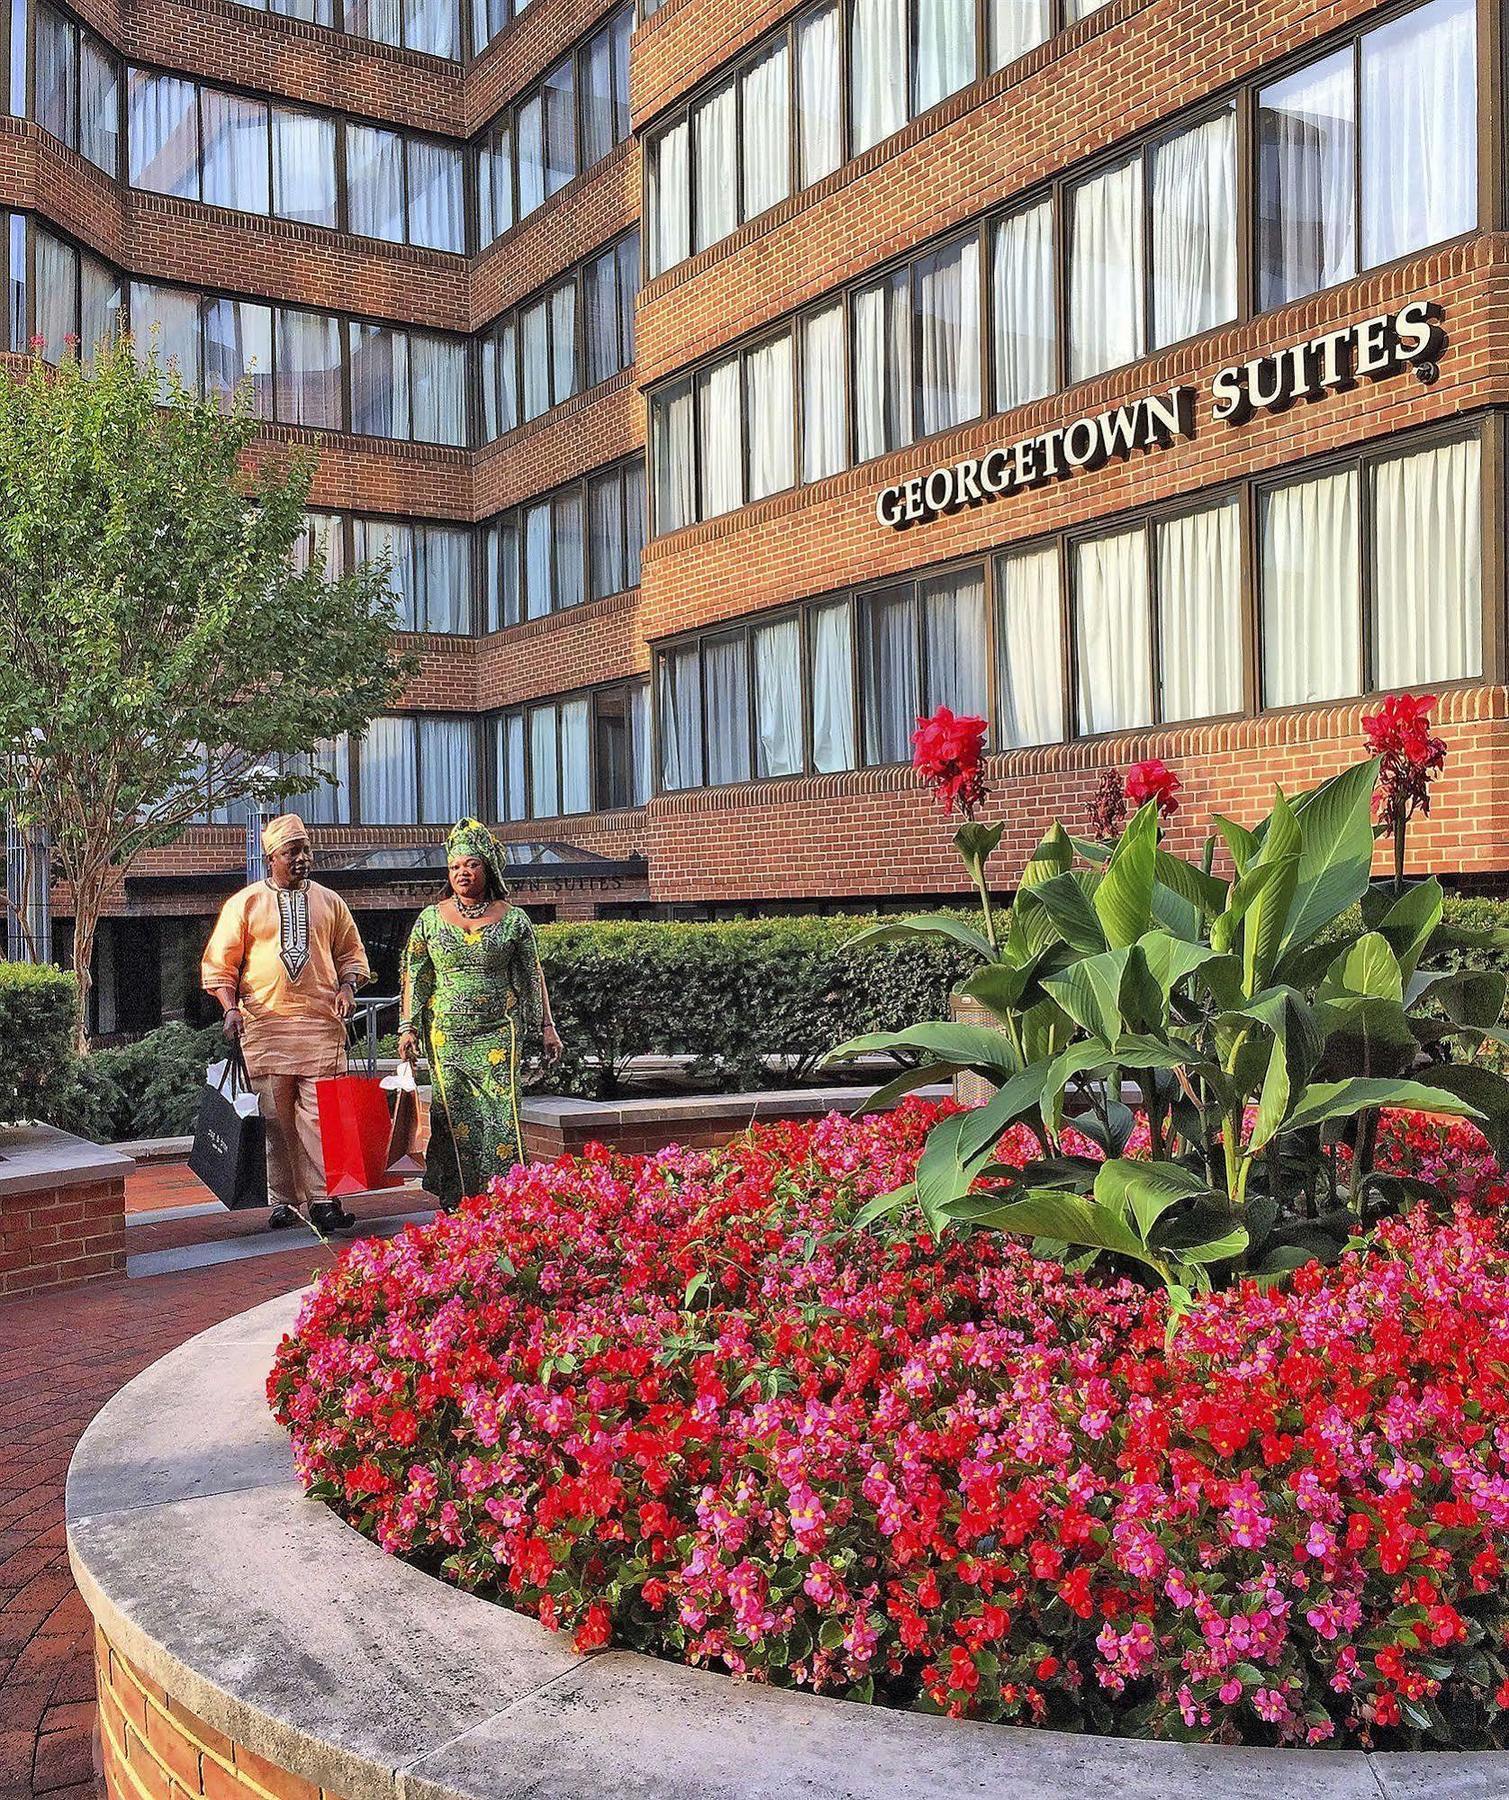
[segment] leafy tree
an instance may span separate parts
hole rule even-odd
[[[207,809],[244,796],[260,801],[319,786],[323,772],[277,775],[275,758],[308,755],[320,739],[360,730],[397,697],[413,666],[398,646],[386,564],[367,565],[331,582],[315,557],[296,567],[314,463],[304,455],[253,458],[258,427],[247,392],[201,400],[152,351],[140,362],[127,341],[101,344],[87,370],[71,354],[53,371],[37,356],[23,379],[0,381],[0,810],[48,834],[55,869],[72,893],[80,1045],[97,924],[111,887],[147,848],[171,842]]]

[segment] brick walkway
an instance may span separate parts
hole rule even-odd
[[[302,1285],[333,1256],[311,1240],[299,1252],[140,1279],[111,1279],[73,1291],[0,1302],[0,1800],[46,1795],[51,1800],[92,1800],[99,1793],[92,1761],[94,1703],[90,1618],[68,1575],[62,1500],[67,1465],[76,1442],[95,1413],[131,1377],[184,1339],[241,1310]],[[132,1179],[131,1209],[185,1204],[207,1196],[169,1168],[145,1171]],[[156,1228],[132,1228],[133,1240]]]

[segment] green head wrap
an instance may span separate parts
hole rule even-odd
[[[458,857],[470,857],[478,859],[486,866],[500,895],[506,895],[507,891],[503,848],[486,827],[477,819],[467,818],[459,821],[449,835],[446,846],[447,863]]]

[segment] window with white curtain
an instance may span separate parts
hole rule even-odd
[[[1161,521],[1155,526],[1157,607],[1161,682],[1160,719],[1169,722],[1238,713],[1243,707],[1242,660],[1242,619],[1239,502],[1234,498]]]
[[[923,0],[917,11],[914,45],[913,113],[922,113],[975,79],[975,0]]]
[[[404,0],[402,15],[404,46],[410,49],[452,60],[460,58],[461,33],[460,8],[458,0]]]
[[[349,823],[351,818],[350,769],[350,740],[343,734],[335,739],[320,739],[308,753],[283,753],[276,760],[282,774],[300,779],[317,778],[318,785],[300,792],[289,792],[288,802],[309,825],[337,825]]]
[[[1474,437],[1374,462],[1371,471],[1371,518],[1375,657],[1374,687],[1388,689],[1458,680],[1481,675],[1483,646],[1480,442]]]
[[[989,641],[983,568],[975,567],[931,578],[919,584],[924,647],[924,682],[921,714],[931,715],[944,705],[960,716],[989,717]]]
[[[1266,310],[1349,278],[1356,268],[1355,193],[1356,117],[1353,48],[1349,46],[1259,91],[1257,102],[1258,169],[1257,190],[1257,271],[1259,308]]]
[[[84,156],[112,178],[117,177],[120,169],[119,95],[121,68],[116,56],[86,30],[80,34],[79,89],[79,133],[78,148]]]
[[[801,662],[802,633],[800,616],[793,615],[753,631],[755,736],[756,740],[755,774],[762,778],[800,773],[803,767],[802,684]]]
[[[634,358],[633,318],[638,282],[639,245],[637,237],[630,234],[589,262],[583,272],[584,329],[587,386],[594,386],[630,365]]]
[[[467,379],[467,345],[464,339],[444,337],[424,331],[409,332],[409,363],[412,404],[412,437],[417,441],[462,446],[468,442],[466,397]]]
[[[996,644],[996,740],[1003,749],[1057,742],[1066,735],[1064,700],[1064,658],[1060,554],[1056,546],[999,556],[995,565]]]
[[[349,350],[351,401],[351,428],[358,433],[405,440],[410,434],[410,402],[408,334],[385,327],[352,320],[349,326]]]
[[[218,297],[204,300],[204,383],[206,394],[219,394],[228,405],[232,395],[243,388],[249,393],[252,414],[266,419],[274,416],[272,331],[272,309],[268,305]]]
[[[995,407],[1002,412],[1048,394],[1056,385],[1057,338],[1052,203],[1045,200],[1014,213],[996,223],[992,230],[991,283]]]
[[[164,393],[170,388],[170,373],[176,371],[180,383],[191,392],[200,392],[202,381],[200,302],[196,293],[133,280],[129,295],[131,330],[138,357],[143,363],[154,348]]]
[[[339,219],[336,171],[336,127],[332,119],[275,105],[271,110],[273,210],[277,216],[299,222],[334,227]]]
[[[288,307],[278,307],[275,314],[275,392],[277,417],[287,422],[334,429],[343,429],[341,321],[329,315]]]
[[[1236,107],[1228,105],[1214,117],[1157,143],[1151,151],[1153,342],[1158,346],[1174,343],[1236,317]]]
[[[271,175],[269,152],[269,116],[267,103],[206,88],[199,97],[202,141],[201,198],[207,203],[265,215],[270,211]]]
[[[582,133],[581,165],[585,170],[604,158],[629,135],[629,60],[632,25],[632,8],[624,8],[588,39],[579,55],[578,85],[581,93]]]
[[[544,183],[546,197],[553,196],[572,180],[578,172],[575,105],[575,69],[573,60],[568,56],[546,74],[541,90],[544,112],[543,127]]]
[[[353,522],[354,555],[359,565],[386,563],[388,592],[397,612],[398,629],[410,631],[422,630],[423,600],[419,562],[416,550],[414,526],[407,522],[358,519]]]
[[[794,480],[794,392],[790,334],[786,333],[753,348],[744,357],[745,393],[748,442],[749,501],[754,501],[791,486]]]
[[[738,223],[737,81],[732,78],[692,107],[691,120],[694,179],[692,211],[695,249],[700,250],[730,234]]]
[[[857,766],[853,621],[853,602],[844,600],[813,608],[810,627],[810,653],[813,768],[820,772],[833,772]]]
[[[592,809],[590,745],[589,704],[585,696],[562,702],[559,711],[559,736],[561,769],[560,810],[563,814],[585,813]]]
[[[557,708],[552,704],[529,709],[530,813],[535,818],[558,816],[560,810],[559,745]]]
[[[651,252],[651,274],[657,274],[683,261],[691,253],[690,218],[689,124],[685,117],[652,136],[648,144],[650,217],[648,234]]]
[[[481,392],[481,425],[484,441],[491,441],[516,427],[519,422],[517,332],[516,322],[511,315],[497,321],[480,345],[479,364],[479,385]]]
[[[197,92],[194,82],[133,68],[129,71],[128,108],[129,179],[133,186],[181,198],[198,198],[200,157]]]
[[[857,460],[864,461],[898,448],[911,441],[912,346],[910,275],[904,268],[859,291],[852,300],[854,424]]]
[[[349,125],[346,132],[346,178],[350,229],[355,233],[394,242],[404,241],[404,175],[402,138],[399,133],[368,126]]]
[[[743,219],[755,218],[788,196],[791,190],[791,82],[788,41],[784,36],[744,66],[740,78],[742,209]]]
[[[1074,186],[1070,192],[1069,339],[1071,380],[1076,382],[1135,359],[1144,351],[1143,156],[1139,153]]]
[[[861,663],[865,759],[869,765],[909,762],[912,732],[919,713],[920,697],[919,649],[915,594],[909,585],[868,594],[862,602],[862,654]]]
[[[118,104],[120,63],[104,43],[64,14],[40,0],[35,9],[31,114],[38,124],[69,147],[75,149],[113,178],[118,174],[119,143]],[[24,88],[26,73],[23,56],[18,55],[16,73],[21,90],[19,111],[25,111]],[[24,35],[25,15],[23,10],[15,15],[15,24]]]
[[[918,317],[918,424],[922,435],[945,430],[981,414],[981,345],[979,312],[978,237],[973,235],[917,260],[913,272],[915,304]]]
[[[654,508],[656,533],[674,532],[693,522],[697,516],[694,405],[693,382],[688,378],[670,384],[651,396],[650,413],[651,460],[654,473]]]
[[[712,518],[743,504],[743,427],[742,423],[740,358],[737,354],[701,372],[696,376],[700,517]]]
[[[1072,560],[1073,611],[1078,673],[1077,692],[1078,730],[1085,736],[1143,726],[1153,719],[1149,574],[1146,533],[1141,527],[1080,542],[1074,546]]]
[[[33,235],[34,289],[33,334],[42,340],[41,353],[50,362],[59,363],[68,352],[68,339],[78,334],[78,252],[70,245],[39,229]]]
[[[639,586],[642,547],[646,536],[644,461],[637,459],[593,478],[588,485],[590,593],[593,599]]]
[[[114,337],[119,329],[122,298],[121,278],[112,268],[87,252],[79,252],[80,303],[78,333],[80,358],[87,365],[92,361],[94,352],[99,345]]]
[[[510,228],[514,222],[513,167],[513,128],[511,116],[506,115],[494,124],[476,149],[476,179],[478,222],[478,247],[484,248]]]
[[[494,730],[495,778],[499,817],[505,820],[516,821],[528,818],[526,723],[523,711],[514,711],[495,723]]]
[[[701,662],[697,645],[662,654],[658,660],[656,697],[661,788],[674,792],[702,785],[702,752],[703,748]]]
[[[840,59],[840,30],[837,0],[830,0],[799,17],[796,30],[799,182],[804,188],[837,168],[843,161],[841,96],[843,81]]]
[[[465,718],[420,717],[418,741],[421,824],[451,824],[461,818],[475,816],[478,809],[476,751],[473,721]]]
[[[1052,0],[986,0],[990,50],[990,68],[997,69],[1003,67],[1047,39],[1052,30]]]
[[[802,481],[812,482],[845,468],[848,462],[847,387],[845,364],[845,312],[841,301],[809,315],[801,322]]]
[[[79,123],[78,94],[79,32],[74,22],[44,3],[36,6],[34,31],[32,116],[42,128],[68,146],[77,148]]]
[[[725,785],[750,779],[750,738],[749,719],[750,685],[747,636],[741,631],[709,637],[703,641],[703,684],[705,715],[706,780],[709,785]]]
[[[1270,707],[1296,705],[1359,693],[1362,687],[1359,490],[1356,471],[1349,469],[1273,488],[1260,496],[1260,610],[1263,653],[1263,702]]]
[[[358,771],[360,819],[363,824],[410,824],[418,820],[417,721],[413,715],[373,718],[360,744]]]
[[[849,69],[849,101],[852,154],[857,155],[899,130],[907,120],[909,10],[907,0],[850,0]]]
[[[414,244],[460,254],[466,250],[463,165],[461,149],[435,140],[415,137],[406,141],[408,185],[408,241]]]

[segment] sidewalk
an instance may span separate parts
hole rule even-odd
[[[63,1492],[68,1461],[79,1436],[100,1407],[142,1368],[190,1336],[252,1305],[303,1285],[335,1256],[303,1229],[265,1235],[265,1213],[231,1215],[216,1211],[131,1225],[128,1252],[167,1248],[229,1250],[236,1258],[177,1272],[112,1279],[74,1290],[0,1302],[0,1800],[94,1800],[100,1792],[93,1769],[94,1690],[90,1619],[69,1577],[63,1528]],[[128,1182],[128,1219],[202,1204],[210,1198],[184,1169],[144,1168]],[[413,1211],[429,1204],[417,1190],[365,1197],[356,1209],[364,1219]],[[287,1245],[286,1252],[248,1256],[243,1249],[260,1235]]]

